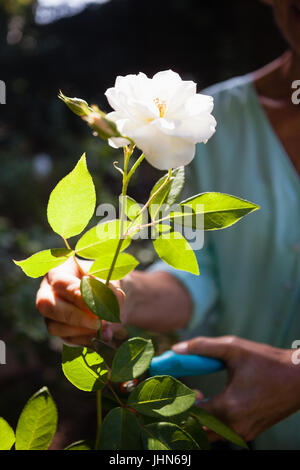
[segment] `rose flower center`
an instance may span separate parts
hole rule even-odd
[[[162,118],[165,114],[167,105],[165,101],[162,101],[158,98],[156,98],[153,100],[159,111],[160,118]]]

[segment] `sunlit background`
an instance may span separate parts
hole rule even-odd
[[[58,19],[65,16],[69,16],[78,13],[84,9],[88,5],[93,4],[99,4],[108,2],[110,0],[45,0],[38,0],[36,8],[35,16],[37,23],[41,24],[45,24]]]

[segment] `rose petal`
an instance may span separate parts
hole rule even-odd
[[[163,170],[186,165],[193,159],[195,152],[195,144],[199,142],[205,142],[215,133],[216,121],[211,113],[213,109],[213,98],[205,95],[196,93],[196,85],[193,81],[183,80],[177,73],[169,70],[156,73],[151,80],[143,72],[136,75],[118,76],[114,88],[109,88],[105,93],[110,104],[115,111],[106,116],[115,122],[120,133],[132,139],[145,154],[147,160],[155,167]],[[109,140],[110,145],[117,147],[128,145],[128,140],[123,138],[114,138]]]
[[[193,159],[195,152],[195,145],[181,138],[170,136],[161,132],[154,122],[152,124],[144,126],[135,130],[135,132],[132,137],[138,147],[144,152],[146,160],[157,169],[164,170],[186,165]]]

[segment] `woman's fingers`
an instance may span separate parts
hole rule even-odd
[[[49,283],[43,281],[37,295],[36,304],[38,309],[43,316],[61,323],[89,329],[94,331],[100,329],[100,321],[98,317],[89,311],[83,310],[59,297],[54,293]]]
[[[88,336],[92,335],[94,338],[98,332],[95,330],[69,325],[52,320],[46,318],[45,320],[49,334],[53,336],[57,336],[62,338],[69,337],[73,337]]]
[[[52,278],[50,284],[52,289],[55,295],[68,302],[73,304],[77,307],[82,310],[88,311],[89,310],[87,306],[83,301],[80,289],[80,279],[76,278],[77,277],[70,276],[62,278],[58,276]]]
[[[82,299],[80,290],[81,274],[78,267],[73,259],[70,259],[62,265],[49,271],[46,277],[48,282],[52,288],[55,294],[59,296],[63,299],[75,305],[80,309],[87,310],[87,306],[85,304]]]
[[[49,271],[47,275],[49,281],[51,284],[54,277],[59,276],[62,278],[72,276],[80,279],[82,276],[82,271],[87,273],[92,263],[88,261],[78,260],[77,264],[72,256],[65,262],[59,266]],[[79,269],[78,265],[79,263],[82,269]]]
[[[95,335],[101,324],[100,319],[90,311],[81,296],[80,286],[82,274],[74,261],[70,259],[62,265],[51,270],[43,280],[36,298],[36,305],[41,314],[47,319],[46,323],[50,334],[56,336],[63,338],[71,344],[90,344],[91,340]],[[125,299],[125,294],[118,281],[109,282],[109,286],[116,296],[121,307]],[[114,326],[111,327],[105,322],[103,326],[103,339],[110,342],[116,332]],[[84,262],[85,271],[88,271],[90,262]],[[117,331],[120,327],[118,324]]]
[[[63,342],[70,345],[82,346],[91,347],[91,345],[92,339],[96,336],[94,335],[82,335],[84,336],[68,337],[62,338]]]
[[[241,345],[241,340],[234,336],[223,336],[221,337],[196,337],[188,341],[186,341],[173,345],[172,348],[176,353],[183,354],[196,354],[218,358],[227,361],[231,358],[235,351],[240,349]]]
[[[82,310],[88,310],[88,308],[84,302],[81,295],[80,286],[82,275],[79,275],[76,263],[71,264],[69,259],[67,262],[57,268],[53,269],[48,273],[47,278],[48,282],[51,286],[55,294],[67,301],[75,305]],[[125,297],[125,293],[119,286],[119,282],[110,282],[109,286],[116,296],[121,306],[123,304]],[[106,281],[100,280],[104,283]],[[68,266],[64,266],[68,263]]]
[[[118,300],[120,307],[122,306],[125,300],[126,295],[124,291],[121,289],[120,284],[118,281],[111,281],[113,282],[109,282],[109,286],[116,296]]]
[[[102,339],[104,342],[111,343],[113,339],[120,340],[118,341],[123,341],[128,338],[128,334],[127,331],[122,324],[113,323],[107,322],[103,322],[102,335]]]

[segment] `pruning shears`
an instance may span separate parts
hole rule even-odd
[[[217,359],[209,357],[194,355],[180,355],[171,350],[168,350],[161,355],[153,358],[148,372],[150,376],[163,375],[169,375],[175,378],[193,376],[205,375],[219,371],[225,368],[225,364],[221,361]],[[110,367],[115,353],[115,349],[100,340],[95,338],[93,342],[94,349],[101,355],[108,366]],[[137,385],[138,381],[135,379],[121,384],[120,387],[122,392],[130,392]]]
[[[225,368],[225,366],[223,362],[217,359],[198,355],[184,355],[178,354],[171,350],[169,350],[159,356],[153,358],[151,362],[149,372],[150,376],[159,375],[169,375],[175,378],[182,377],[203,375],[216,372]]]

